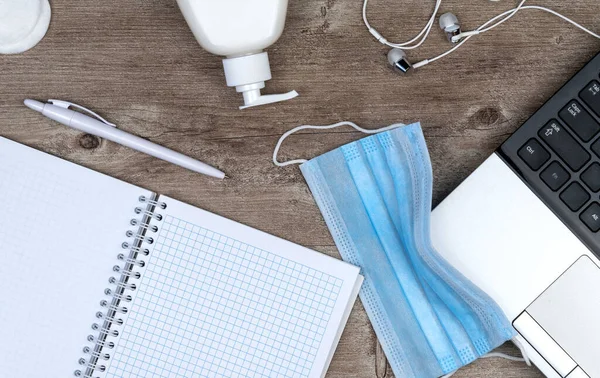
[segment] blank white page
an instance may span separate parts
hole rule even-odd
[[[149,192],[0,137],[0,376],[5,377],[72,377],[85,345],[92,346],[85,338],[90,334],[98,334],[91,329],[91,324],[98,321],[94,314],[102,309],[98,303],[105,298],[104,289],[109,287],[108,278],[115,274],[111,268],[118,264],[117,255],[122,252],[121,243],[126,240],[125,232],[131,228],[130,221],[140,195],[150,196]]]
[[[107,378],[183,377],[320,377],[324,375],[349,313],[349,306],[355,301],[362,278],[357,267],[171,199],[161,196],[168,206],[162,222],[156,223],[160,228],[135,300],[108,368]]]

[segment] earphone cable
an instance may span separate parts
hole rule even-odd
[[[529,9],[540,10],[549,13],[558,17],[596,38],[600,40],[600,35],[588,29],[571,19],[553,10],[542,6],[531,5],[525,6],[522,4],[526,1],[523,0],[518,8],[514,8],[496,16],[483,24],[476,30],[472,32],[467,32],[461,33],[458,37],[462,36],[464,39],[452,48],[445,52],[433,58],[430,58],[414,64],[414,68],[418,68],[447,56],[454,52],[470,39],[474,36],[491,29],[499,25],[515,15],[517,13],[522,10]],[[486,27],[501,19],[501,21],[488,28]]]
[[[453,37],[453,41],[458,43],[450,49],[443,53],[435,57],[423,60],[413,65],[414,68],[419,68],[437,60],[444,58],[454,52],[475,35],[483,34],[499,26],[513,17],[522,10],[527,9],[531,9],[540,10],[549,13],[566,21],[579,29],[600,40],[600,35],[585,27],[571,19],[551,9],[542,6],[532,5],[524,6],[526,0],[521,0],[517,7],[504,12],[494,17],[483,24],[475,30],[471,31],[463,32]],[[391,48],[399,48],[403,50],[409,50],[418,48],[426,41],[434,24],[441,5],[442,0],[437,0],[432,14],[427,23],[419,33],[410,40],[402,43],[394,43],[390,42],[377,31],[370,23],[367,16],[368,0],[363,0],[362,15],[364,23],[371,34],[381,43]],[[494,2],[499,0],[488,0]]]
[[[523,7],[526,0],[522,0],[517,7],[510,11],[508,15],[504,18],[495,24],[492,25],[486,28],[481,29],[481,27],[477,29],[480,34],[489,31],[507,21],[514,16]]]
[[[415,37],[408,41],[401,43],[394,43],[390,42],[385,38],[372,26],[368,20],[367,13],[368,0],[364,0],[362,11],[363,21],[369,31],[379,42],[392,48],[401,48],[405,50],[409,50],[418,48],[425,42],[428,37],[435,22],[442,0],[437,0],[433,11],[427,23],[419,33]]]

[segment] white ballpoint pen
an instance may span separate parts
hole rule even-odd
[[[219,170],[199,161],[182,154],[161,146],[139,137],[128,133],[119,129],[114,125],[90,110],[78,105],[69,102],[57,100],[49,100],[47,104],[35,100],[27,99],[23,103],[31,109],[41,113],[45,116],[62,124],[80,131],[100,137],[177,165],[195,172],[221,179],[225,179],[225,174]],[[76,108],[86,112],[94,116],[94,118],[69,109],[71,107]]]

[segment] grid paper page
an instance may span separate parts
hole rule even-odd
[[[170,377],[210,376],[247,377],[307,377],[310,372],[342,284],[342,280],[227,237],[184,221],[168,216],[149,263],[149,267],[128,321],[129,325],[120,342],[127,346],[115,354],[108,377],[145,377],[149,376]],[[141,357],[137,350],[146,350]]]
[[[96,321],[95,312],[103,310],[98,302],[106,297],[104,290],[107,286],[123,242],[140,195],[149,196],[149,192],[0,137],[0,200],[3,206],[0,215],[0,377],[32,378],[37,377],[73,377],[73,372],[80,367],[78,360],[83,357],[82,348],[89,344],[85,337],[93,332],[90,325]]]

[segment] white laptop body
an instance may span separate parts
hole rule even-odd
[[[548,378],[600,378],[600,267],[600,261],[527,186],[499,156],[495,153],[433,211],[432,232],[434,246],[455,267],[487,293],[499,304],[518,332],[517,338],[533,362]]]

